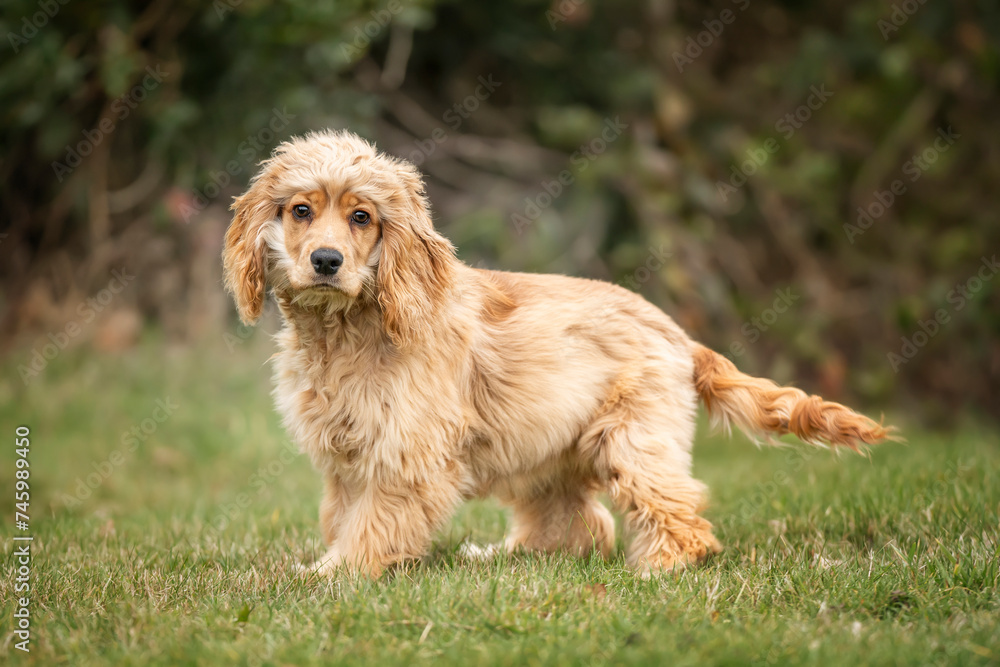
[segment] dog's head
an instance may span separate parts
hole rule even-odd
[[[325,131],[281,143],[252,180],[249,190],[233,202],[234,218],[226,234],[223,256],[226,287],[233,295],[242,320],[250,325],[260,317],[268,285],[300,304],[343,310],[366,298],[381,309],[384,328],[396,344],[403,345],[429,326],[429,318],[453,280],[454,248],[433,229],[420,173],[409,163],[378,153],[371,144],[350,133]]]

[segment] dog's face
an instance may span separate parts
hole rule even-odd
[[[280,144],[254,177],[247,192],[233,201],[234,218],[227,232],[223,256],[226,287],[232,293],[243,321],[249,324],[259,319],[268,286],[293,303],[343,311],[360,299],[366,299],[381,310],[384,330],[398,346],[429,330],[431,315],[452,283],[455,259],[453,246],[433,229],[420,175],[413,165],[376,152],[370,144],[348,132],[319,132]]]
[[[348,299],[357,298],[365,286],[374,286],[380,248],[381,226],[377,204],[349,190],[337,193],[336,188],[324,188],[294,193],[280,209],[281,240],[281,258],[278,269],[283,272],[289,289],[295,293],[314,292],[314,298],[321,298],[325,292],[338,292]]]

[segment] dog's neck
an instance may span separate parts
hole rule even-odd
[[[367,348],[378,349],[392,346],[383,329],[381,312],[376,302],[365,295],[344,304],[331,303],[323,301],[300,301],[291,292],[276,292],[275,296],[284,320],[286,332],[293,335],[282,337],[284,346],[297,350],[317,350],[321,355],[337,350]]]

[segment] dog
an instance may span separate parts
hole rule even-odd
[[[671,318],[637,294],[605,282],[562,276],[480,270],[459,262],[452,244],[434,229],[421,175],[412,164],[378,152],[373,145],[349,132],[320,131],[280,144],[235,202],[223,253],[224,279],[244,323],[257,322],[270,289],[284,318],[274,362],[274,399],[288,433],[309,457],[325,482],[318,518],[327,551],[310,569],[324,575],[342,571],[377,577],[389,565],[425,556],[434,534],[466,498],[493,496],[512,509],[513,525],[504,548],[610,555],[614,546],[614,518],[597,497],[604,491],[622,514],[629,537],[626,561],[644,577],[696,563],[721,550],[710,523],[700,515],[706,500],[706,486],[692,477],[692,447],[699,398],[715,419],[756,436],[792,434],[809,443],[857,448],[890,439],[891,429],[836,403],[741,373],[729,360],[692,340]]]

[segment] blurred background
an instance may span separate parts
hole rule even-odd
[[[230,203],[277,142],[315,128],[350,128],[423,169],[439,227],[469,264],[491,268],[588,276],[620,283],[662,307],[695,337],[729,356],[743,369],[865,407],[940,426],[998,416],[1000,368],[1000,195],[1000,7],[995,2],[694,0],[468,2],[425,0],[320,3],[301,0],[117,1],[9,0],[2,12],[0,219],[0,344],[8,373],[3,394],[16,396],[65,348],[112,356],[144,344],[176,349],[237,345],[248,338],[221,286],[220,251]]]

